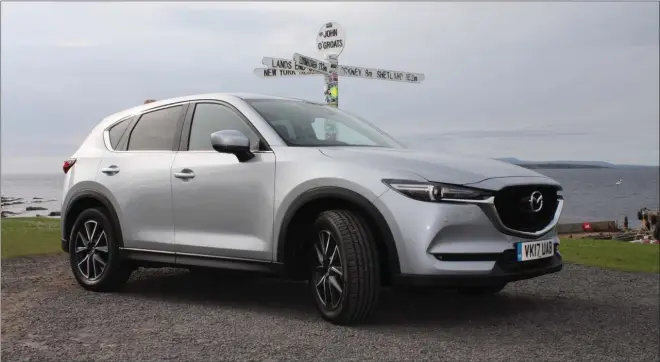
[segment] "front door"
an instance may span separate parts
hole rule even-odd
[[[194,255],[268,261],[272,260],[272,238],[275,166],[275,154],[270,151],[259,151],[259,137],[243,116],[236,110],[222,103],[200,102],[191,105],[192,120],[183,127],[190,125],[189,132],[184,129],[184,135],[189,134],[188,142],[176,156],[172,168],[172,188],[175,228],[174,232],[178,255]],[[220,153],[212,149],[210,138],[211,133],[222,130],[238,130],[250,138],[255,154],[253,159],[242,163],[232,154]]]

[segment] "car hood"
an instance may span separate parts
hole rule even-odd
[[[333,158],[362,163],[370,166],[407,171],[420,176],[429,181],[461,185],[477,183],[486,179],[508,177],[545,177],[537,172],[518,166],[501,161],[438,153],[432,153],[407,149],[389,148],[356,148],[329,147],[319,149],[326,156]]]

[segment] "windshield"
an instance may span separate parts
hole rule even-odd
[[[255,99],[253,100],[246,100],[269,124],[289,146],[310,147],[335,146],[355,146],[401,148],[402,146],[385,133],[369,123],[345,112],[332,107],[303,101],[280,99]]]

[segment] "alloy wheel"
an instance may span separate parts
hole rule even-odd
[[[314,276],[313,280],[318,299],[324,307],[330,310],[336,309],[340,304],[343,298],[344,292],[344,277],[342,261],[338,245],[331,232],[326,230],[321,230],[318,235],[318,239],[314,246],[316,258],[316,264],[314,270]]]
[[[83,228],[76,233],[75,240],[75,258],[78,270],[85,279],[92,281],[98,280],[103,274],[107,266],[109,259],[109,246],[107,237],[107,233],[103,229],[99,223],[93,220],[88,220],[83,224]]]

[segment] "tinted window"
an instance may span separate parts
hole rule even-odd
[[[172,150],[173,145],[177,130],[177,126],[180,116],[182,106],[175,106],[144,114],[139,120],[131,133],[128,145],[128,150]]]
[[[221,105],[208,103],[201,103],[196,105],[194,112],[190,133],[189,144],[189,150],[213,150],[210,139],[211,134],[217,131],[228,130],[236,130],[241,132],[250,139],[251,148],[258,148],[258,144],[259,138],[236,112],[229,108]]]
[[[109,131],[109,136],[111,144],[112,149],[116,149],[119,142],[121,138],[129,124],[130,118],[128,119],[120,122],[114,125]]]

